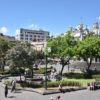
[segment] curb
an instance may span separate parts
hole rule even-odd
[[[17,88],[17,90],[22,90],[26,91],[33,92],[43,95],[55,94],[60,93],[62,93],[58,90],[52,90],[54,91],[47,90],[43,90],[30,88]],[[66,92],[69,92],[81,90],[88,89],[85,87],[81,87],[83,88],[77,87],[79,88],[70,88],[64,89],[66,94]],[[4,87],[6,86],[2,83],[1,86]],[[11,87],[7,87],[10,89],[11,89]]]
[[[25,88],[21,90],[28,91],[38,93],[44,95],[54,94],[61,93],[59,90],[51,91],[44,90],[42,91],[38,89],[29,89]],[[68,92],[76,91],[81,90],[88,89],[84,87],[80,88],[73,88],[65,89],[65,93]]]

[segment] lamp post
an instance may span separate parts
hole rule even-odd
[[[47,65],[48,61],[47,57],[47,53],[45,53],[45,65],[46,63],[45,68],[45,88],[47,91]],[[51,52],[51,48],[48,48],[47,51],[49,54]]]

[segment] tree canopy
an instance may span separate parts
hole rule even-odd
[[[88,70],[89,69],[92,63],[94,57],[95,59],[96,57],[100,58],[100,37],[92,36],[88,36],[90,37],[87,37],[83,40],[79,42],[77,46],[75,48],[76,53],[77,57],[81,57],[79,58],[84,59],[84,62],[85,60],[88,66]]]
[[[5,59],[6,56],[6,52],[7,54],[8,49],[10,49],[10,43],[6,40],[4,38],[0,38],[0,64],[3,71],[4,71],[5,62],[6,58]]]
[[[59,58],[61,61],[62,67],[61,72],[61,76],[62,74],[62,72],[64,68],[64,66],[68,64],[69,62],[69,61],[74,54],[73,50],[75,49],[73,49],[76,44],[76,41],[70,32],[66,33],[65,35],[61,35],[54,38],[51,38],[47,43],[47,48],[50,47],[51,48],[51,52],[50,55],[55,58]]]
[[[33,76],[33,71],[34,57],[34,52],[26,46],[24,45],[26,44],[22,45],[24,44],[20,44],[15,46],[9,50],[7,55],[8,63],[11,69],[18,69],[20,73],[19,74],[21,75],[21,72],[20,72],[22,68],[23,69],[27,68],[31,69],[32,73]]]

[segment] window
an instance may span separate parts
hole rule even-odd
[[[29,39],[32,40],[32,38]]]
[[[48,38],[49,38],[49,36],[45,37]]]
[[[37,37],[40,38],[40,36]]]
[[[28,38],[25,38],[25,40],[28,40]]]
[[[29,36],[32,37],[32,35]]]
[[[28,37],[28,35],[25,36]]]
[[[22,37],[19,39],[23,40],[23,37]]]
[[[23,34],[20,34],[20,36],[23,36]]]

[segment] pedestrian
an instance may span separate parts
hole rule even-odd
[[[64,93],[64,91],[62,87],[62,84],[60,82],[59,87],[59,91],[62,93]]]
[[[14,80],[12,81],[12,85],[11,92],[12,92],[16,90],[16,81]]]
[[[6,83],[5,88],[5,97],[7,97],[8,93],[8,87]]]
[[[56,100],[60,100],[60,96],[57,96]]]

